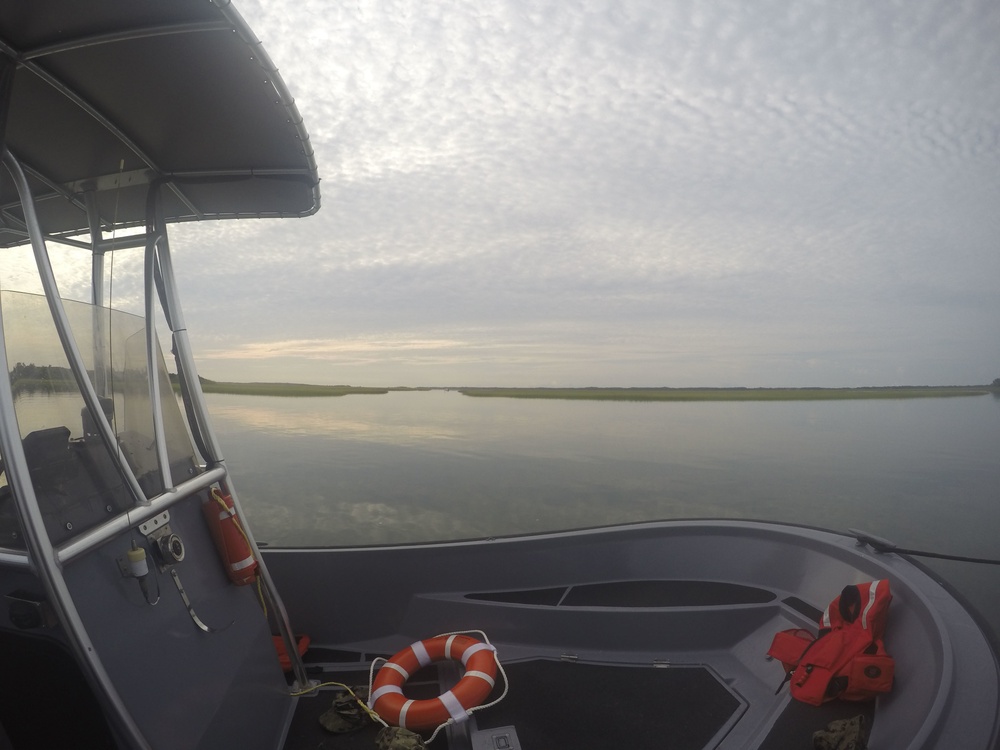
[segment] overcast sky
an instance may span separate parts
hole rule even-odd
[[[310,219],[177,226],[172,244],[179,273],[189,287],[183,299],[202,374],[209,378],[379,385],[833,386],[986,383],[1000,376],[1000,8],[996,0],[844,0],[817,2],[580,1],[512,2],[274,0],[236,3],[282,73],[306,122],[321,172],[322,209]]]

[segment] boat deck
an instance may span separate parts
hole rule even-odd
[[[834,720],[864,714],[871,723],[875,704],[834,702],[819,708],[789,700],[787,689],[776,691],[777,685],[763,685],[741,665],[733,644],[650,659],[640,648],[630,652],[630,638],[625,628],[614,651],[581,649],[571,654],[511,644],[496,643],[509,688],[501,703],[476,712],[469,721],[453,726],[436,738],[432,746],[449,750],[488,750],[530,748],[590,748],[627,747],[633,750],[701,750],[705,748],[750,746],[776,750],[813,747],[812,734]],[[521,608],[575,607],[579,609],[577,623],[582,626],[587,609],[623,612],[650,609],[770,607],[774,593],[753,587],[723,583],[660,580],[605,583],[553,588],[463,594],[463,600],[510,609],[508,620]],[[318,720],[342,691],[333,688],[299,699],[285,749],[343,748],[371,750],[379,727],[375,724],[345,736],[329,733]],[[327,648],[312,648],[305,657],[312,677],[321,683],[335,682],[367,688],[371,660],[390,653],[357,653]],[[407,682],[407,696],[417,699],[433,698],[451,688],[459,676],[456,664],[445,661],[423,669]],[[815,621],[820,612],[804,602],[789,598],[784,604],[801,616]],[[502,695],[505,683],[499,678],[487,705]],[[770,727],[763,732],[747,729],[747,725]],[[730,615],[737,618],[739,610],[729,609]]]
[[[511,687],[501,703],[477,713],[467,722],[444,731],[430,746],[445,750],[472,750],[504,748],[594,748],[627,747],[636,750],[699,750],[718,746],[747,709],[746,701],[708,665],[619,666],[535,658],[504,665]],[[324,688],[298,701],[284,750],[371,750],[380,727],[374,724],[347,734],[331,733],[321,726],[319,718],[342,692],[339,688]],[[789,700],[761,746],[767,750],[813,748],[812,734],[834,720],[863,714],[871,722],[875,704],[833,702],[817,708]],[[318,681],[366,686],[369,675],[363,664],[315,663],[329,654],[320,648],[311,656],[310,672]],[[407,683],[407,694],[417,699],[433,697],[447,690],[449,672],[431,665]],[[487,703],[498,697],[503,685],[499,684]]]
[[[102,714],[100,706],[90,690],[80,669],[68,651],[54,640],[40,637],[27,637],[0,629],[0,749],[86,747],[95,750],[113,750],[117,747]]]

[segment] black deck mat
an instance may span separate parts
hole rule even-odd
[[[510,683],[509,693],[503,702],[476,715],[480,729],[513,725],[523,748],[572,748],[576,750],[619,748],[634,750],[701,750],[742,704],[705,668],[681,666],[665,668],[623,667],[540,660],[505,665]]]
[[[510,685],[508,694],[500,704],[476,713],[477,726],[482,729],[514,725],[522,747],[582,750],[616,748],[635,750],[701,750],[742,705],[706,668],[695,666],[651,667],[602,665],[542,660],[504,665]],[[349,735],[333,735],[319,725],[319,716],[328,709],[337,693],[326,689],[317,696],[299,700],[284,750],[372,750],[379,726],[371,726]],[[416,674],[406,689],[408,695],[417,699],[434,697],[441,692],[430,667]],[[367,673],[330,672],[320,677],[355,685],[367,684]],[[447,738],[441,734],[432,745],[438,750],[448,750]],[[497,689],[486,701],[495,699],[503,685],[499,678]]]
[[[874,720],[875,701],[858,702],[834,701],[818,706],[809,705],[793,699],[785,709],[758,750],[809,750],[813,748],[813,733],[826,728],[827,724],[835,720],[851,718],[863,713],[869,728]]]

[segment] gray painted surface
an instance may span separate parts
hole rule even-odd
[[[871,745],[883,748],[954,748],[989,748],[996,741],[999,692],[996,658],[977,624],[940,584],[906,560],[892,555],[878,555],[849,537],[813,530],[769,524],[707,521],[642,524],[603,530],[426,546],[315,550],[266,550],[265,559],[288,604],[292,621],[316,643],[367,653],[391,653],[416,640],[455,630],[482,629],[496,645],[502,659],[559,658],[564,655],[605,663],[710,664],[750,707],[719,747],[753,747],[762,740],[788,700],[786,691],[774,696],[783,670],[765,656],[772,637],[780,629],[815,626],[808,617],[783,601],[793,596],[821,610],[848,584],[889,577],[894,597],[885,644],[897,661],[898,677],[893,692],[880,700]],[[668,607],[581,607],[522,604],[466,598],[467,593],[499,592],[632,580],[714,581],[759,587],[775,593],[769,603]]]

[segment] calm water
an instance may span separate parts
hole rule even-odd
[[[480,399],[435,390],[333,398],[297,399],[209,395],[209,406],[238,489],[259,540],[286,546],[374,544],[478,537],[643,520],[684,517],[736,517],[786,521],[836,529],[861,528],[891,539],[901,546],[983,557],[1000,557],[1000,400],[993,397],[838,402],[646,403]],[[1000,587],[1000,567],[936,562],[932,565],[975,602],[996,628],[1000,625],[1000,606],[993,595]]]

